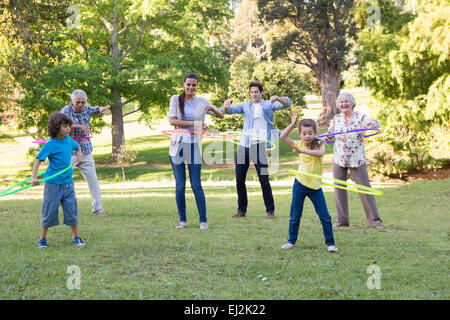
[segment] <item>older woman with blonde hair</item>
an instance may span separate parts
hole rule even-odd
[[[333,163],[333,178],[347,181],[347,173],[349,169],[355,183],[370,187],[370,183],[367,170],[364,146],[364,131],[359,131],[327,137],[326,140],[330,141],[335,137]],[[380,129],[380,124],[377,120],[371,119],[365,114],[354,110],[356,103],[354,97],[349,93],[344,92],[339,95],[336,101],[337,106],[341,112],[332,119],[326,133],[330,134],[338,132],[346,132],[357,129]],[[349,215],[347,191],[339,188],[335,188],[335,203],[337,214],[337,220],[333,227],[349,226]],[[382,221],[379,214],[374,196],[361,193],[359,193],[369,225],[378,229],[382,229]]]

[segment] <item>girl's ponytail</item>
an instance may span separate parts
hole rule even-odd
[[[183,93],[179,95],[178,99],[179,101],[179,107],[182,117],[181,121],[184,117],[184,107],[185,95],[185,91],[183,91]]]

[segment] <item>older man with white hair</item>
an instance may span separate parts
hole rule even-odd
[[[97,113],[103,114],[106,109],[111,107],[108,105],[104,107],[94,107],[87,105],[87,95],[85,91],[78,89],[71,94],[71,102],[62,109],[61,112],[69,116],[73,121],[71,128],[71,137],[79,137],[88,136],[91,134],[90,125],[91,116]],[[94,159],[92,155],[93,147],[89,138],[83,138],[77,140],[81,148],[83,155],[83,160],[79,167],[80,172],[88,184],[93,202],[92,203],[92,213],[99,216],[106,216],[102,206],[101,192],[97,177]],[[71,163],[73,168],[78,163],[78,157],[75,151],[72,155]]]

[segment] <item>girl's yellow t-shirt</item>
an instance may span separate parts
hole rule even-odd
[[[322,157],[311,156],[300,152],[299,157],[299,164],[298,171],[315,174],[322,176],[323,166]],[[303,185],[311,189],[316,190],[321,189],[321,180],[317,178],[307,176],[299,174],[297,174],[296,179]],[[301,150],[305,150],[306,146],[304,145],[303,141],[294,141],[294,145]],[[322,144],[319,148],[325,148]]]

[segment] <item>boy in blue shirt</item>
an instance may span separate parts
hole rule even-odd
[[[83,246],[85,245],[78,235],[78,222],[77,201],[75,196],[74,185],[72,178],[73,170],[71,167],[69,170],[51,179],[46,181],[44,189],[44,196],[42,209],[41,234],[38,247],[43,248],[48,247],[46,240],[46,236],[48,228],[59,225],[58,213],[60,203],[63,209],[64,219],[63,223],[71,227],[72,235],[72,243],[76,246]],[[48,158],[49,164],[43,178],[49,177],[67,168],[71,163],[72,150],[77,150],[78,157],[79,161],[77,166],[81,164],[83,157],[80,146],[69,135],[73,121],[66,115],[60,112],[55,112],[50,117],[48,121],[48,133],[51,138],[41,149],[37,156],[33,167],[31,184],[35,185],[39,185],[37,174],[40,164]]]

